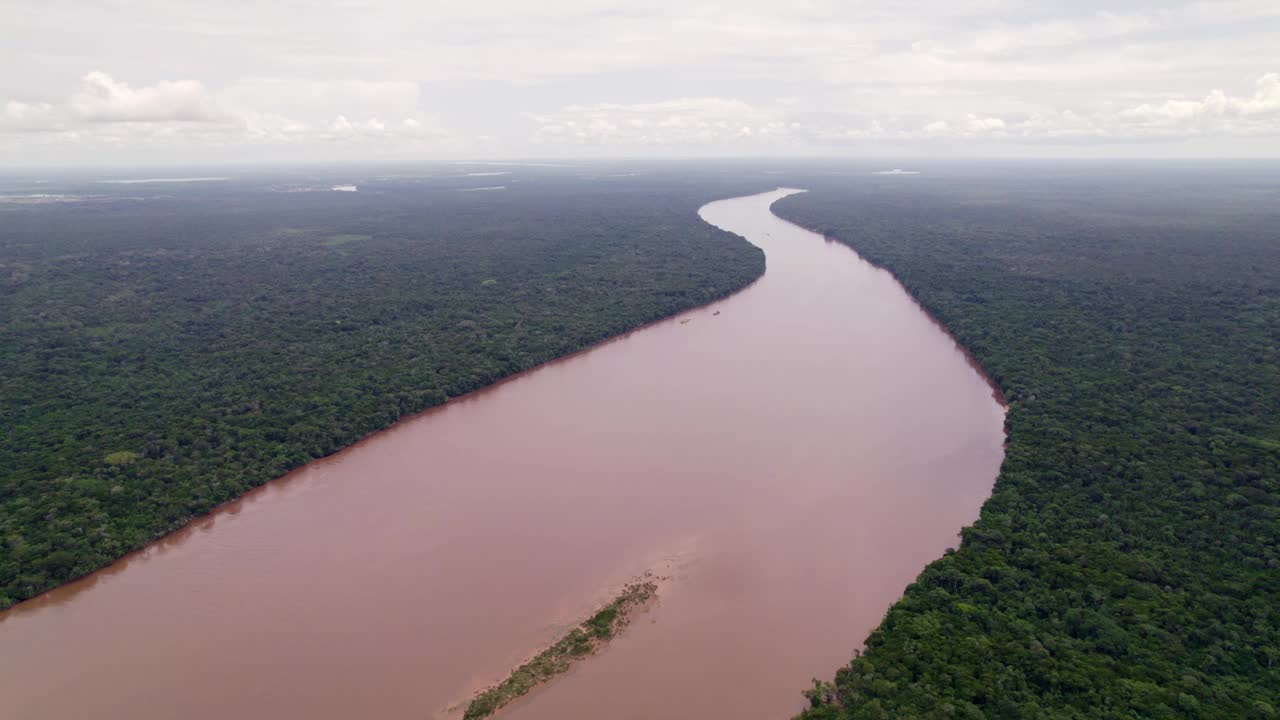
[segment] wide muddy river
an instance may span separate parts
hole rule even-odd
[[[104,570],[0,614],[0,717],[26,719],[428,718],[454,714],[478,687],[496,681],[646,569],[663,579],[658,600],[601,653],[502,711],[507,718],[786,718],[804,706],[800,691],[843,664],[922,568],[952,545],[987,497],[1002,457],[1002,408],[960,348],[915,305],[894,279],[847,248],[772,215],[771,202],[793,191],[779,191],[705,205],[701,217],[765,249],[768,270],[762,279],[731,298],[650,326],[437,408],[292,473]]]

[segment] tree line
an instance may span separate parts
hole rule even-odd
[[[955,550],[928,566],[833,682],[815,681],[804,720],[976,718],[1271,718],[1280,713],[1280,266],[1280,177],[1244,170],[1194,168],[1021,177],[1014,167],[1008,174],[929,173],[909,178],[813,179],[814,191],[779,202],[779,214],[849,244],[867,259],[892,271],[986,368],[1009,400],[1007,454],[992,496]]]

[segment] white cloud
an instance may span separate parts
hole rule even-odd
[[[1239,84],[1280,68],[1280,4],[1273,0],[1146,0],[1126,3],[911,0],[797,0],[780,6],[775,0],[552,0],[539,4],[502,0],[484,3],[396,0],[379,3],[288,0],[253,5],[132,0],[127,3],[36,3],[26,0],[0,0],[0,114],[0,154],[41,161],[57,143],[75,147],[63,160],[104,146],[126,161],[132,148],[165,146],[164,158],[204,153],[220,159],[261,158],[269,146],[295,149],[298,157],[360,156],[418,147],[497,156],[594,153],[715,153],[870,152],[880,146],[928,153],[1042,143],[1120,143],[1177,154],[1187,138],[1203,139],[1205,148],[1252,145],[1243,154],[1280,155],[1273,113],[1275,80],[1247,89]]]
[[[200,83],[193,81],[162,81],[154,85],[135,88],[100,71],[92,71],[82,77],[78,88],[59,103],[8,100],[0,117],[0,130],[61,132],[74,128],[89,130],[94,126],[131,125],[199,124],[236,123],[236,116],[221,107],[212,94]],[[104,132],[120,132],[116,129]]]
[[[67,142],[117,147],[132,145],[167,145],[304,144],[314,142],[358,143],[374,139],[415,143],[441,139],[445,134],[434,120],[420,112],[417,86],[411,83],[341,81],[332,83],[253,80],[215,93],[194,80],[160,81],[154,84],[135,87],[104,72],[92,71],[82,77],[80,87],[60,103],[7,101],[0,116],[0,132],[44,133],[47,143]],[[401,117],[388,124],[371,112],[380,110]],[[348,118],[343,109],[359,113]],[[319,117],[328,112],[329,121]]]
[[[80,89],[68,99],[68,108],[75,117],[86,122],[224,122],[231,118],[219,109],[216,102],[202,84],[194,80],[162,81],[154,85],[135,88],[100,71],[93,71],[83,76]]]
[[[295,117],[308,122],[317,122],[343,115],[350,117],[415,117],[423,111],[419,84],[408,81],[292,78],[280,77],[250,77],[237,80],[217,93],[219,100],[232,107],[251,108],[260,112]]]
[[[1214,133],[1237,134],[1269,134],[1280,133],[1280,73],[1268,73],[1257,80],[1255,92],[1251,96],[1233,97],[1220,90],[1213,90],[1201,100],[1169,99],[1157,104],[1145,103],[1122,111],[1118,116],[1131,131],[1164,134],[1195,134]]]
[[[567,106],[555,112],[530,116],[536,123],[535,140],[545,143],[605,144],[651,146],[688,146],[754,143],[785,139],[792,129],[778,112],[761,109],[739,100],[710,97],[701,97],[632,104],[609,103]]]
[[[0,116],[0,131],[6,130],[15,131],[36,131],[57,129],[59,123],[54,106],[47,103],[27,103],[14,100],[10,100],[4,104],[3,112]]]
[[[1280,73],[1268,73],[1257,79],[1254,93],[1246,96],[1232,96],[1217,88],[1198,100],[1175,98],[1120,107],[1102,107],[1091,111],[1068,108],[1049,108],[1029,113],[1011,113],[1006,116],[969,112],[929,120],[913,125],[900,119],[885,118],[874,121],[875,133],[855,129],[844,132],[815,131],[814,127],[802,127],[800,133],[827,141],[853,140],[858,141],[873,138],[908,140],[950,140],[981,139],[1010,142],[1047,144],[1088,140],[1100,142],[1143,142],[1221,136],[1280,136]]]
[[[944,120],[937,120],[924,125],[923,132],[928,136],[944,136],[950,134],[951,128],[948,122]]]
[[[971,50],[981,55],[1000,56],[1033,50],[1057,50],[1068,46],[1126,36],[1169,24],[1169,20],[1159,15],[1120,14],[1109,11],[1099,11],[1094,14],[1078,18],[1057,18],[1046,21],[1015,25],[1000,22],[976,34],[968,45]]]
[[[533,115],[535,140],[544,145],[558,145],[677,148],[712,146],[741,150],[765,147],[792,149],[806,143],[812,146],[871,143],[884,140],[905,141],[971,140],[1024,144],[1099,142],[1136,142],[1213,135],[1280,135],[1280,73],[1269,73],[1258,79],[1253,95],[1236,97],[1215,89],[1201,100],[1169,99],[1154,103],[1090,109],[1048,108],[1031,112],[999,114],[971,111],[922,120],[892,115],[869,118],[859,115],[822,114],[806,118],[788,99],[768,107],[717,97],[683,98],[657,102],[626,104],[569,105],[555,112]]]

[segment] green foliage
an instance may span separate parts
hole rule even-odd
[[[814,181],[814,192],[786,199],[777,206],[779,214],[849,243],[869,260],[892,271],[986,368],[1010,401],[1007,456],[991,498],[957,550],[928,566],[867,640],[865,652],[836,674],[834,698],[823,694],[804,718],[1268,718],[1280,701],[1280,458],[1280,355],[1280,182],[1243,171],[1044,177],[1029,164],[1027,175]]]
[[[103,464],[110,466],[120,466],[133,464],[140,456],[135,452],[129,451],[117,451],[107,454],[103,459]]]
[[[585,626],[595,638],[606,638],[610,635],[613,624],[617,617],[618,611],[616,607],[610,606],[602,610],[585,622]]]
[[[0,608],[95,569],[276,476],[329,454],[404,417],[627,330],[731,293],[763,273],[764,255],[741,239],[706,225],[695,214],[706,193],[635,182],[624,185],[552,177],[501,193],[466,193],[414,182],[363,182],[359,193],[277,193],[275,180],[214,188],[167,188],[161,196],[83,202],[0,206]]]
[[[573,629],[557,642],[515,670],[504,681],[477,694],[464,711],[464,720],[477,720],[486,717],[537,686],[570,669],[575,661],[591,654],[616,634],[628,621],[631,611],[645,603],[655,595],[657,588],[655,583],[645,580],[630,584],[612,601],[589,619]]]

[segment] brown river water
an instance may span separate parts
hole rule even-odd
[[[766,276],[731,298],[650,326],[439,407],[281,478],[98,573],[0,614],[0,718],[9,719],[429,718],[456,714],[475,689],[500,678],[646,569],[663,578],[659,599],[601,653],[499,713],[505,718],[788,718],[804,705],[799,692],[846,661],[924,566],[958,541],[956,532],[975,518],[1001,463],[1003,409],[960,348],[915,305],[894,279],[846,248],[771,215],[770,204],[792,190],[709,203],[700,215],[766,250]]]

